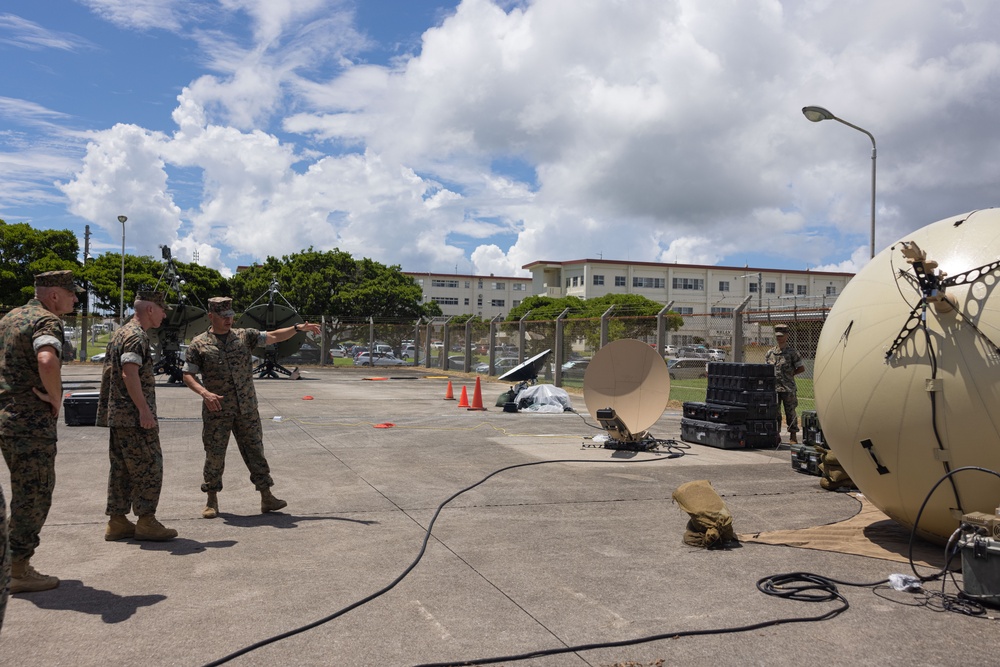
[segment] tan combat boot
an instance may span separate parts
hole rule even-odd
[[[797,444],[798,443],[797,434],[796,432],[791,432],[789,435],[789,443],[793,444]]]
[[[136,523],[134,537],[137,540],[154,541],[168,541],[178,536],[177,530],[167,528],[158,521],[153,514],[141,515]]]
[[[208,519],[216,518],[218,516],[219,508],[217,494],[217,492],[207,492],[207,502],[205,507],[202,512],[202,517]]]
[[[287,506],[287,502],[277,498],[271,493],[270,489],[265,489],[260,491],[261,497],[261,512],[264,513],[275,511],[283,508]]]
[[[112,515],[106,527],[105,541],[115,541],[133,537],[135,533],[135,525],[124,515]]]
[[[36,571],[30,564],[28,560],[21,560],[11,562],[11,576],[9,590],[11,594],[49,590],[55,588],[60,584],[57,577],[44,575]]]

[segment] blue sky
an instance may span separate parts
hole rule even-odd
[[[937,219],[996,204],[1000,165],[994,116],[1000,89],[1000,41],[991,33],[1000,20],[1000,4],[973,1],[805,0],[630,0],[356,0],[7,0],[0,16],[0,219],[49,228],[93,231],[93,254],[121,248],[120,214],[125,214],[127,251],[155,256],[164,243],[180,258],[232,272],[237,265],[306,248],[337,248],[410,270],[519,275],[529,261],[591,258],[857,271],[868,259],[871,147],[868,137],[835,122],[808,123],[800,107],[817,104],[872,132],[878,141],[877,249]]]

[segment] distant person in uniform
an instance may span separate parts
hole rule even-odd
[[[783,406],[790,443],[798,443],[797,435],[798,429],[797,410],[797,388],[795,380],[795,376],[804,372],[805,368],[801,355],[787,343],[788,326],[779,324],[774,327],[776,345],[766,353],[766,363],[775,366],[776,389],[780,406]]]
[[[11,565],[10,594],[48,590],[58,586],[60,579],[39,573],[29,563],[40,542],[39,536],[50,509],[55,481],[55,464],[58,418],[62,402],[61,377],[61,360],[64,331],[60,316],[72,312],[82,289],[74,284],[72,271],[53,271],[35,275],[35,297],[24,306],[13,310],[0,320],[0,446],[11,476],[9,539]]]
[[[152,355],[147,330],[160,326],[165,316],[165,292],[139,291],[134,304],[135,317],[115,332],[107,346],[103,369],[96,425],[110,427],[109,442],[109,467],[106,513],[110,518],[105,531],[105,540],[112,541],[133,538],[137,540],[166,541],[177,537],[177,531],[163,526],[155,517],[163,480],[163,464],[156,411],[155,386]],[[134,525],[127,517],[132,510],[139,519]]]
[[[261,495],[261,513],[275,511],[287,506],[286,501],[276,498],[271,491],[273,484],[268,464],[263,451],[262,430],[252,374],[252,350],[259,346],[272,345],[290,338],[298,332],[308,331],[319,335],[320,325],[304,323],[268,332],[253,329],[232,329],[234,314],[231,297],[209,298],[208,311],[210,330],[193,338],[187,350],[183,372],[183,382],[202,398],[203,442],[206,454],[202,491],[207,493],[207,502],[201,516],[214,519],[219,513],[218,494],[223,488],[222,479],[230,433],[234,435],[241,455],[250,472],[250,480]],[[195,377],[200,374],[201,382]]]

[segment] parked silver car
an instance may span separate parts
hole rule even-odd
[[[391,354],[387,353],[380,353],[376,352],[374,356],[374,366],[403,366],[405,362]],[[354,361],[354,366],[371,366],[373,365],[369,352],[362,352]]]
[[[692,358],[671,359],[668,363],[669,376],[672,380],[679,379],[695,379],[707,377],[707,363],[706,359]]]

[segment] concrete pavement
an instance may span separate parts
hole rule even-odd
[[[229,665],[406,665],[474,659],[692,630],[738,627],[770,619],[817,616],[835,607],[832,603],[808,604],[764,596],[754,586],[759,578],[783,572],[808,571],[843,580],[874,581],[910,569],[903,564],[843,554],[752,544],[725,551],[696,550],[680,542],[688,516],[671,502],[671,492],[687,480],[708,479],[730,507],[739,533],[813,526],[846,519],[858,511],[856,499],[820,489],[818,479],[792,471],[788,451],[724,451],[693,444],[684,457],[616,452],[587,445],[598,432],[576,414],[507,414],[492,404],[507,385],[483,383],[485,412],[467,411],[444,399],[447,380],[419,369],[376,369],[385,380],[371,380],[371,369],[306,368],[302,380],[257,381],[267,452],[278,495],[290,503],[282,512],[263,515],[234,442],[230,445],[219,519],[200,519],[205,497],[199,490],[203,457],[199,398],[182,385],[157,385],[165,477],[158,518],[181,535],[168,543],[104,542],[108,430],[61,425],[55,498],[33,565],[64,580],[58,590],[12,597],[0,641],[0,665],[37,666],[204,665],[261,640],[315,622],[389,585],[415,560],[435,510],[445,499],[505,466],[539,463],[502,472],[456,498],[441,511],[422,561],[390,591],[334,620],[234,659]],[[801,663],[943,665],[976,656],[980,662],[1000,650],[1000,638],[992,622],[915,606],[915,597],[893,591],[840,587],[852,607],[833,620],[598,649],[519,661],[534,666],[644,664],[728,665]],[[67,391],[97,389],[99,367],[75,364],[63,369]],[[660,438],[679,438],[680,411],[668,410],[651,431]],[[465,383],[471,398],[475,379],[452,374],[456,398]],[[582,396],[574,396],[574,406],[587,417]],[[10,495],[7,471],[1,466],[0,481]]]

